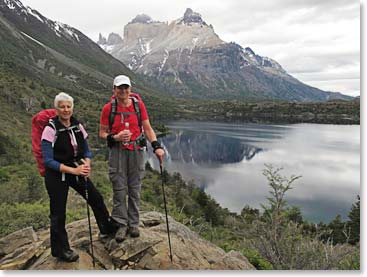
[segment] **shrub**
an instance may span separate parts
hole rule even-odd
[[[271,166],[267,165],[263,173],[267,178],[269,182],[271,197],[268,198],[270,205],[269,207],[263,206],[265,210],[261,219],[257,219],[250,225],[250,229],[246,233],[252,247],[276,269],[285,270],[305,269],[310,270],[322,270],[335,269],[358,266],[357,262],[359,255],[359,249],[348,244],[341,244],[333,245],[332,240],[330,236],[325,243],[319,238],[324,234],[317,231],[313,237],[304,234],[303,225],[289,219],[289,210],[284,199],[285,193],[292,188],[291,184],[300,177],[294,176],[288,178],[281,176],[279,172],[281,169],[275,169]]]
[[[10,204],[4,203],[0,205],[0,238],[17,230],[31,226],[36,230],[49,226],[49,207],[48,203],[44,202],[36,202],[34,203],[22,203]]]

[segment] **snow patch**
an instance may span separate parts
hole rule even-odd
[[[192,39],[192,47],[190,49],[190,55],[191,55],[193,50],[196,46],[197,42],[199,38],[197,37],[196,37]]]
[[[154,40],[152,39],[146,42],[146,39],[144,38],[139,38],[138,41],[140,48],[141,56],[143,56],[149,53],[150,51],[151,53],[151,46],[150,46],[152,41]]]
[[[99,45],[105,52],[110,53],[112,52],[115,46],[116,45],[112,45],[102,44],[104,45]]]
[[[4,0],[5,4],[9,7],[8,8],[12,10],[16,8],[14,4],[15,4],[20,8],[24,8],[24,7],[21,2],[20,2],[16,0]]]
[[[55,21],[54,23],[53,21],[53,28],[57,36],[61,37],[63,33],[71,37],[72,38],[76,39],[77,41],[81,41],[79,40],[79,36],[73,31],[71,27],[67,25],[60,22]]]
[[[32,37],[23,32],[20,33],[22,34],[28,38],[32,40],[38,44],[44,47],[47,47],[45,45]]]
[[[57,23],[59,22],[52,22],[54,23],[53,28],[57,36],[61,37],[61,31],[60,33],[61,26]]]
[[[44,23],[44,22],[39,15],[34,12],[33,11],[30,7],[27,7],[27,12],[43,23]]]
[[[130,63],[127,65],[130,70],[132,70],[137,66],[138,62],[135,55],[133,55],[131,59],[131,63]]]
[[[163,62],[162,60],[161,64],[158,69],[159,70],[158,79],[160,76],[161,72],[165,65],[167,60],[168,60],[169,54],[168,50],[166,48],[163,56]]]
[[[151,52],[151,48],[150,45],[153,40],[154,39],[150,40],[151,41],[147,42],[146,47],[146,53],[149,54],[147,53]]]
[[[9,9],[13,10],[14,8],[15,10],[15,7],[13,3],[14,2],[12,2],[5,0],[5,2]]]

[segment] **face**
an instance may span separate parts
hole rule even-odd
[[[114,94],[120,102],[121,101],[128,99],[129,95],[131,92],[131,87],[127,85],[122,85],[118,86],[115,86],[113,90]]]
[[[69,120],[72,115],[73,111],[72,107],[72,103],[69,101],[60,101],[58,102],[57,113],[60,119],[65,120]]]

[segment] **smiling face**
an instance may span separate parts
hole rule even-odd
[[[73,113],[72,104],[70,101],[59,101],[57,107],[57,114],[62,121],[66,121],[70,120],[71,117]]]
[[[118,100],[119,102],[123,102],[127,100],[128,100],[129,95],[131,92],[131,87],[127,85],[122,85],[118,86],[114,86],[114,87],[113,91],[115,96]]]

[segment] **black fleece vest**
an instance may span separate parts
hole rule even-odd
[[[54,159],[59,162],[73,167],[73,162],[84,158],[85,154],[85,141],[82,133],[79,127],[80,122],[73,117],[70,118],[71,123],[70,127],[75,126],[72,130],[68,129],[59,121],[58,116],[57,116],[52,119],[57,131],[56,132],[57,137],[53,147]],[[77,156],[74,155],[74,149],[71,143],[71,137],[70,139],[71,132],[74,132],[75,137],[78,145],[77,150]],[[50,123],[48,126],[53,127]]]

